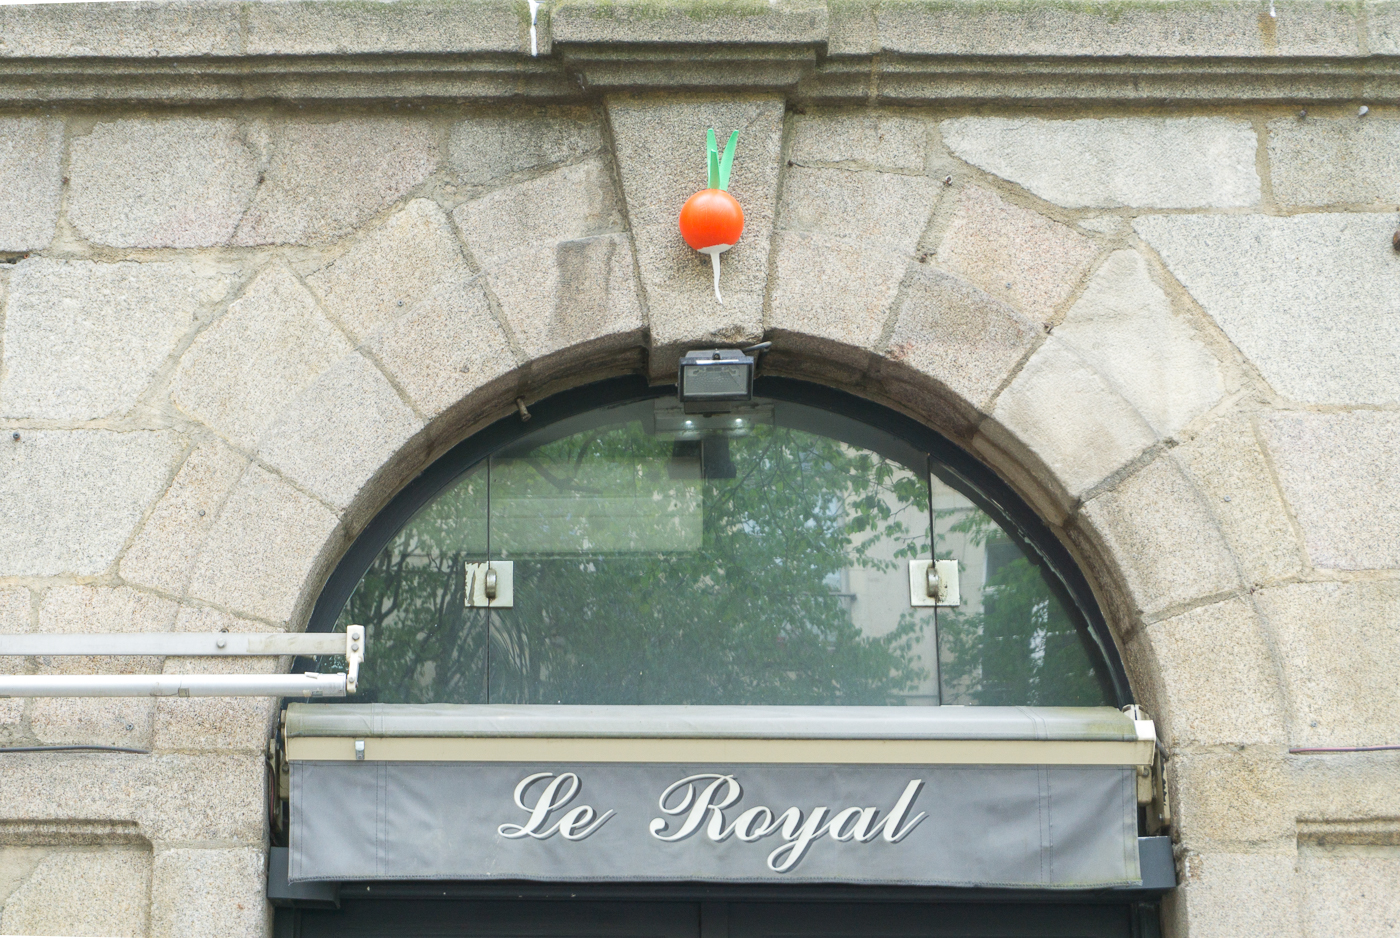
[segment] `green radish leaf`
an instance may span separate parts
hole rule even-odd
[[[724,152],[723,158],[719,165],[718,172],[718,188],[727,191],[739,133],[737,130],[732,132]]]
[[[707,133],[707,148],[708,188],[720,188],[720,168],[718,152],[714,129],[710,128]]]

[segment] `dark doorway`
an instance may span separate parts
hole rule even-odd
[[[279,909],[276,938],[593,938],[1156,938],[1156,905],[1005,902],[1001,903],[871,902],[708,902],[533,900],[346,899],[339,910]]]

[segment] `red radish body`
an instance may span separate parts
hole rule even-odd
[[[734,197],[726,191],[718,189],[704,189],[691,196],[681,209],[679,221],[681,234],[689,246],[697,250],[723,245],[731,246],[737,242],[743,231],[744,217],[742,209]]]

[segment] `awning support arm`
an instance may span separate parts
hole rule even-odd
[[[131,656],[146,657],[345,656],[348,665],[346,674],[321,674],[317,673],[264,675],[178,674],[134,675],[0,675],[0,697],[274,696],[341,697],[357,692],[359,668],[365,659],[365,631],[363,625],[350,625],[345,633],[119,633],[97,634],[0,634],[0,656],[45,657],[82,656]]]

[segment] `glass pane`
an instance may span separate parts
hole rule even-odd
[[[1113,701],[1105,671],[1083,621],[1046,571],[961,489],[934,476],[931,504],[926,454],[873,427],[800,405],[761,400],[737,414],[688,416],[669,398],[601,410],[539,429],[479,464],[417,514],[375,560],[347,602],[337,625],[366,624],[369,652],[356,701],[477,703],[720,704],[1097,705]],[[910,605],[908,560],[930,556],[930,515],[934,518],[936,556],[960,561],[962,606],[938,610]],[[490,610],[464,608],[464,565],[489,558],[514,563],[514,607]],[[344,663],[322,659],[325,670]]]
[[[933,479],[937,556],[960,560],[962,606],[938,611],[944,704],[1087,706],[1112,704],[1112,694],[1081,620],[1052,588],[1053,580],[986,514],[961,493]]]
[[[672,402],[657,402],[601,416],[605,422],[538,443],[526,440],[492,460],[492,553],[514,563],[514,607],[492,614],[490,701],[515,703],[842,704],[936,703],[931,610],[911,609],[904,561],[928,550],[927,492],[921,472],[830,438],[774,424],[771,403],[738,417],[686,418]]]
[[[375,560],[345,605],[336,627],[342,632],[349,623],[366,625],[367,655],[361,670],[360,687],[352,702],[427,703],[486,703],[486,610],[465,608],[463,565],[487,560],[486,474],[484,465],[473,470],[440,497],[419,511]],[[322,659],[322,670],[343,670],[343,661]]]

